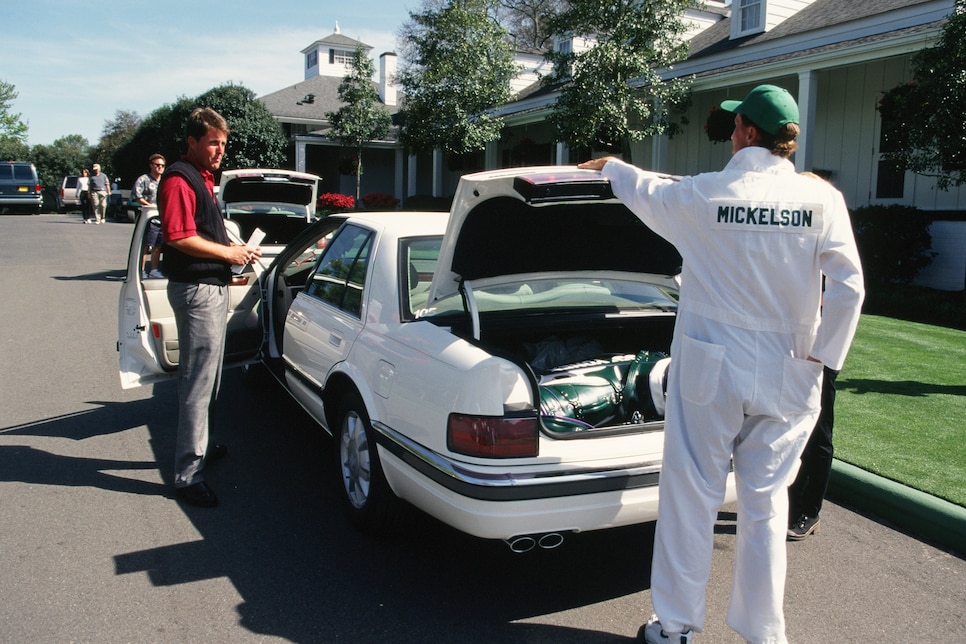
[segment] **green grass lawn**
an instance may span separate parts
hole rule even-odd
[[[852,348],[838,380],[834,435],[835,457],[861,468],[966,507],[966,331],[871,315],[863,315]]]

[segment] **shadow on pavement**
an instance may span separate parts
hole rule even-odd
[[[331,441],[274,383],[262,383],[256,392],[242,385],[236,372],[226,373],[212,439],[229,445],[229,456],[207,467],[206,478],[219,496],[220,505],[212,510],[181,506],[202,539],[114,555],[116,575],[144,573],[154,586],[165,587],[227,576],[244,600],[237,608],[240,624],[251,632],[298,642],[460,641],[465,642],[624,642],[630,638],[575,628],[516,622],[585,606],[647,590],[654,524],[572,535],[558,549],[513,555],[504,543],[474,538],[454,530],[415,510],[405,532],[382,540],[366,537],[353,530],[341,513]],[[59,437],[77,440],[122,432],[146,424],[156,462],[129,462],[65,457],[22,446],[0,448],[0,480],[15,480],[47,485],[91,486],[127,494],[149,494],[175,499],[170,486],[177,401],[174,382],[155,385],[153,398],[104,405],[96,409],[1,430],[4,435]],[[165,485],[134,480],[101,471],[159,469]]]

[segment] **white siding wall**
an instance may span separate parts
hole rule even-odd
[[[944,192],[936,189],[934,180],[911,173],[906,174],[903,199],[883,200],[875,198],[880,120],[876,107],[884,92],[912,78],[909,57],[902,56],[860,65],[847,66],[819,72],[816,108],[815,131],[811,133],[812,168],[831,172],[831,180],[843,193],[850,208],[876,203],[912,205],[924,210],[966,210],[966,187]],[[694,93],[692,106],[687,114],[689,122],[684,131],[669,142],[667,157],[663,167],[651,169],[677,174],[694,174],[721,169],[732,155],[730,142],[711,144],[703,128],[710,109],[725,100],[741,100],[757,83]],[[651,166],[651,145],[646,143],[632,145],[632,162],[647,169]],[[798,81],[797,76],[785,76],[761,81],[785,87],[797,97]]]
[[[765,0],[767,9],[766,24],[766,31],[771,29],[810,4],[814,0]]]
[[[881,96],[885,62],[878,61],[869,66],[852,66],[823,72],[819,76],[815,123],[816,131],[811,134],[813,168],[829,171],[831,180],[844,195],[847,203],[852,208],[870,203],[874,183],[875,155],[877,149],[878,115],[875,108]]]
[[[966,210],[966,187],[941,191],[936,189],[934,180],[906,172],[903,200],[876,200],[875,193],[880,118],[875,108],[884,92],[912,78],[909,57],[903,56],[819,72],[815,124],[816,131],[812,133],[813,169],[831,172],[830,180],[843,194],[849,207],[894,203],[914,206],[924,210]],[[724,100],[741,100],[757,83],[723,89],[694,93],[692,106],[687,115],[690,122],[684,132],[669,141],[665,162],[656,168],[652,161],[653,141],[645,141],[631,145],[631,162],[643,168],[682,175],[690,175],[722,169],[731,157],[731,142],[712,144],[707,138],[703,127],[710,109]],[[933,250],[939,254],[917,280],[920,284],[946,290],[962,290],[966,265],[966,222],[935,222],[933,230]],[[785,87],[797,96],[798,78],[791,76],[762,81]]]
[[[833,171],[832,180],[845,196],[850,207],[874,204],[898,204],[914,206],[924,210],[966,210],[966,189],[937,190],[935,180],[908,172],[905,176],[903,199],[877,199],[875,194],[881,120],[875,108],[885,92],[913,77],[908,55],[871,62],[867,64],[833,69],[820,74],[813,156],[814,167]]]

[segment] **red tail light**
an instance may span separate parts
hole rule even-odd
[[[535,457],[538,452],[538,421],[536,416],[510,417],[473,416],[453,413],[449,416],[447,430],[447,447],[453,452],[471,456],[487,458],[508,458]]]

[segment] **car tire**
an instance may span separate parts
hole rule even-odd
[[[345,395],[340,407],[339,418],[335,439],[336,470],[340,479],[339,490],[344,509],[351,524],[357,529],[368,534],[381,535],[391,532],[399,526],[403,513],[402,502],[392,491],[383,472],[374,437],[374,432],[363,402],[356,392]]]

